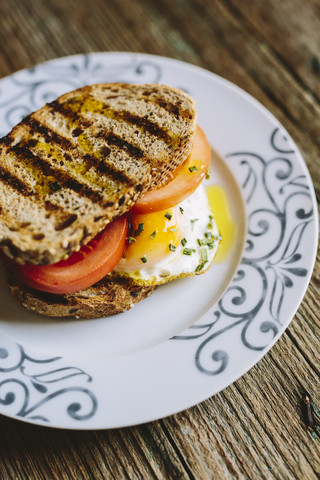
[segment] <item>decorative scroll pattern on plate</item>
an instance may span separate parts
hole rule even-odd
[[[242,192],[247,204],[248,218],[248,226],[245,251],[237,272],[225,293],[216,305],[213,314],[213,320],[205,324],[194,324],[182,335],[175,336],[174,340],[200,341],[196,349],[195,362],[199,372],[210,375],[218,375],[226,369],[232,357],[231,344],[229,351],[221,336],[234,329],[238,329],[242,346],[250,350],[263,351],[278,333],[282,320],[284,302],[295,282],[299,281],[299,277],[306,277],[308,272],[304,265],[302,252],[307,250],[302,244],[308,240],[307,235],[308,224],[313,221],[312,201],[305,175],[295,175],[294,163],[289,157],[295,153],[289,146],[285,137],[277,127],[270,135],[270,145],[274,154],[269,158],[264,158],[257,153],[248,151],[230,153],[227,157],[227,161],[239,162],[240,168],[245,171]]]
[[[235,162],[243,174],[242,193],[246,201],[248,214],[248,226],[245,251],[237,272],[225,293],[212,310],[211,319],[204,324],[196,323],[173,340],[193,342],[194,347],[191,351],[198,371],[207,375],[219,375],[226,371],[231,362],[236,360],[230,340],[234,332],[238,350],[239,343],[247,351],[261,351],[266,348],[282,328],[283,311],[295,283],[308,274],[303,257],[305,251],[309,224],[313,221],[312,200],[305,176],[295,172],[294,153],[280,129],[276,127],[266,139],[271,153],[268,158],[250,150],[231,153],[225,160]],[[92,377],[80,368],[66,364],[66,360],[60,357],[42,358],[28,354],[27,348],[0,338],[0,400],[1,412],[31,421],[54,424],[57,416],[71,420],[78,424],[95,416],[98,410],[98,401],[92,390]],[[22,71],[0,81],[0,137],[4,135],[26,115],[62,94],[85,85],[100,82],[126,82],[149,83],[161,81],[162,73],[160,63],[137,55],[125,56],[123,60],[105,60],[98,54],[74,56],[43,64],[31,69]]]
[[[0,138],[4,135],[27,115],[66,92],[76,89],[88,84],[110,82],[151,83],[159,81],[161,76],[160,66],[155,62],[144,60],[138,60],[134,55],[131,61],[112,64],[105,64],[93,55],[85,55],[81,56],[75,56],[73,60],[60,58],[59,63],[49,62],[30,69],[21,71],[2,81],[3,86],[0,92]],[[10,94],[8,95],[5,81],[10,82]],[[2,130],[4,124],[7,131]]]
[[[64,410],[66,415],[77,422],[90,419],[95,415],[98,403],[96,397],[87,385],[92,382],[92,377],[78,367],[65,366],[65,362],[61,357],[41,358],[32,358],[20,344],[7,343],[3,340],[0,344],[0,403],[3,407],[3,411],[24,419],[41,421],[50,423],[50,416],[55,412],[52,408],[53,402],[56,410],[60,408]]]

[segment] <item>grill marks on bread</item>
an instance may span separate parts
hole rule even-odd
[[[8,153],[13,153],[15,157],[24,162],[26,166],[38,179],[35,189],[34,194],[49,193],[53,193],[61,188],[67,188],[88,198],[94,202],[98,202],[102,201],[103,197],[98,191],[93,189],[87,185],[82,183],[64,170],[49,163],[43,158],[33,153],[32,149],[36,146],[32,141],[22,144],[17,144],[9,148]]]
[[[115,217],[127,211],[148,188],[163,181],[169,172],[184,160],[191,150],[196,121],[195,107],[191,98],[179,90],[157,85],[104,84],[86,87],[66,94],[25,118],[0,143],[0,246],[12,244],[19,260],[37,263],[54,263],[70,253],[69,245],[75,248],[88,241]],[[7,219],[10,213],[17,218],[15,229]],[[19,225],[27,223],[28,227],[22,230]],[[10,194],[13,198],[11,203],[7,200]]]
[[[29,196],[34,195],[34,191],[23,183],[22,181],[3,167],[0,164],[0,182],[7,184],[12,188],[23,195],[24,196]],[[2,210],[0,205],[0,212]]]
[[[139,148],[133,145],[114,133],[105,133],[103,131],[99,132],[98,137],[103,138],[107,143],[108,144],[116,147],[123,151],[127,152],[130,155],[138,159],[140,159],[144,158],[144,152]],[[108,149],[107,154],[109,153],[110,149],[107,148],[109,147],[104,147]]]
[[[36,120],[27,116],[22,123],[29,128],[30,139],[13,145],[8,146],[7,153],[15,156],[34,176],[40,178],[35,187],[30,186],[17,176],[14,172],[10,172],[0,167],[0,181],[5,182],[24,196],[34,196],[53,193],[58,189],[63,189],[67,188],[87,198],[96,203],[102,203],[103,207],[110,206],[109,202],[104,202],[104,196],[101,191],[90,187],[87,183],[81,182],[64,167],[72,162],[71,153],[78,148],[66,138],[49,129]],[[84,173],[92,168],[99,174],[106,175],[116,182],[132,185],[133,179],[105,163],[96,155],[81,154],[77,151],[77,158],[81,160],[81,169]],[[140,159],[142,152],[126,142],[122,142],[120,138],[110,134],[109,138],[110,143],[115,145],[121,149],[132,152]],[[47,159],[33,152],[47,147],[54,152],[54,148],[49,144],[49,140],[58,147],[55,158],[53,153],[48,153]],[[105,156],[110,149],[106,146],[100,156]],[[38,142],[35,138],[40,135],[47,142]],[[45,206],[51,210],[51,202],[46,201]],[[69,222],[61,222],[67,226]],[[50,163],[49,158],[54,162]]]
[[[160,107],[176,117],[177,119],[182,118],[192,120],[193,113],[189,109],[185,109],[182,105],[182,103],[179,99],[174,102],[172,102],[167,99],[165,100],[163,96],[159,96],[147,89],[145,91],[141,91],[141,100],[148,104],[152,103]],[[121,95],[114,93],[107,98],[111,99],[118,99]]]
[[[92,97],[84,98],[80,96],[69,101],[63,102],[55,101],[50,103],[49,105],[53,110],[58,112],[70,120],[76,123],[80,116],[88,113],[101,115],[107,118],[117,121],[122,121],[126,123],[131,124],[163,141],[168,145],[173,145],[176,140],[166,128],[161,127],[155,122],[151,120],[149,116],[142,116],[136,115],[127,110],[115,110],[109,105]],[[172,111],[173,107],[168,111]]]
[[[28,126],[29,130],[30,137],[35,134],[42,137],[44,141],[50,144],[55,144],[67,151],[68,150],[72,150],[76,147],[67,138],[60,134],[56,132],[51,128],[49,128],[45,125],[44,125],[32,115],[29,115],[22,120],[23,125]]]
[[[79,143],[70,140],[44,125],[34,118],[31,119],[27,118],[22,121],[29,129],[31,139],[24,147],[31,149],[37,147],[37,143],[34,139],[40,134],[46,142],[38,142],[38,146],[48,146],[53,153],[48,152],[48,156],[56,161],[55,154],[60,160],[60,164],[65,167],[68,166],[70,171],[64,170],[66,177],[66,185],[63,181],[60,174],[59,179],[63,184],[62,186],[73,189],[73,184],[71,181],[74,168],[74,161],[72,157],[74,152],[78,162],[76,174],[85,173],[92,168],[96,171],[98,175],[102,174],[107,175],[115,181],[127,183],[131,183],[130,177],[124,173],[117,170],[103,160],[107,157],[111,150],[106,146],[102,152],[95,151],[89,154],[85,152],[81,152],[79,148]],[[51,165],[50,175],[54,175],[54,167]],[[78,181],[76,191],[80,191],[80,186]],[[82,184],[85,189],[84,192],[87,192],[87,185]],[[99,201],[97,197],[92,201]],[[56,169],[57,173],[60,170]]]

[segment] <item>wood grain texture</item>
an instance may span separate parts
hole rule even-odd
[[[279,341],[263,359],[243,377],[219,394],[195,407],[165,419],[140,426],[108,431],[86,432],[48,429],[30,425],[0,416],[0,480],[141,479],[157,478],[162,479],[320,479],[320,326],[319,311],[320,255],[304,299],[291,324]],[[168,56],[197,64],[232,81],[254,96],[276,116],[294,138],[306,161],[320,201],[320,39],[319,34],[320,6],[317,0],[302,2],[298,0],[249,0],[245,2],[234,0],[121,0],[76,0],[70,3],[63,0],[0,0],[0,78],[15,71],[58,56],[97,51],[136,51]],[[315,424],[312,428],[306,426],[303,415],[302,398],[304,390],[310,393]]]

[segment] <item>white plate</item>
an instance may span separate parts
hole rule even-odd
[[[82,429],[112,428],[142,423],[175,413],[198,403],[220,391],[241,376],[267,352],[285,330],[301,302],[310,278],[315,258],[317,238],[316,202],[309,174],[298,149],[278,121],[263,107],[242,90],[213,74],[194,66],[170,59],[133,53],[96,53],[57,59],[0,80],[0,135],[4,135],[25,115],[65,92],[85,84],[115,81],[146,83],[159,82],[179,87],[191,93],[197,103],[200,124],[205,131],[212,146],[221,155],[214,161],[212,182],[223,185],[229,198],[238,233],[234,248],[225,262],[213,266],[208,273],[193,279],[182,280],[160,287],[148,298],[126,313],[113,317],[87,321],[47,319],[25,311],[9,295],[4,278],[0,273],[0,413],[28,422],[63,428]]]

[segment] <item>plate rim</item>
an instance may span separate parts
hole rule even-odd
[[[159,62],[164,61],[170,64],[177,65],[187,69],[192,69],[196,72],[215,79],[219,83],[227,87],[243,97],[248,101],[274,124],[278,126],[285,134],[306,175],[310,188],[310,195],[312,204],[314,208],[314,220],[313,253],[310,268],[306,276],[306,280],[296,303],[295,313],[298,310],[307,290],[314,267],[316,258],[318,239],[318,223],[317,219],[318,215],[316,198],[310,173],[299,149],[287,131],[273,114],[262,104],[243,89],[230,81],[216,74],[196,65],[191,64],[187,62],[163,56],[134,52],[91,52],[87,54],[81,54],[69,55],[48,60],[40,63],[31,68],[25,68],[4,77],[0,78],[0,84],[4,80],[41,66],[52,63],[56,63],[62,60],[69,61],[76,58],[87,57],[106,57],[114,56],[138,58],[148,58]],[[261,353],[258,358],[255,358],[252,363],[243,367],[238,376],[231,381],[226,381],[218,391],[203,398],[195,403],[192,401],[189,406],[183,406],[180,410],[176,410],[166,414],[165,416],[171,415],[180,411],[188,408],[211,397],[233,383],[247,372],[269,351],[282,335],[290,323],[293,317],[291,317],[285,323],[279,332]],[[43,426],[48,426],[52,428],[96,430],[110,428],[115,428],[140,424],[161,418],[165,418],[162,415],[158,417],[149,418],[143,421],[128,423],[122,425],[100,426],[92,426],[82,423],[71,426],[67,426],[54,424],[47,424],[35,419],[34,421],[14,415],[9,415],[2,411],[1,407],[0,413],[8,417],[31,423],[39,424]],[[2,350],[0,345],[0,359],[5,357],[1,354]],[[166,343],[172,339],[161,342]]]

